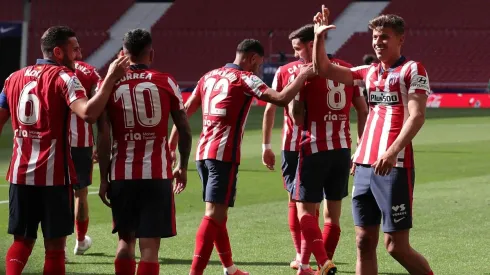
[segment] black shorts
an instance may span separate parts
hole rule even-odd
[[[305,202],[317,203],[321,202],[324,198],[328,200],[341,200],[348,195],[348,186],[351,158],[351,153],[350,149],[339,149],[337,150],[322,151],[306,156],[300,156],[298,165],[295,185],[291,193],[294,200]]]
[[[72,185],[75,190],[82,189],[88,187],[92,182],[93,160],[92,161],[93,151],[93,147],[71,147],[71,153],[72,159],[74,163],[77,179],[77,183]]]
[[[214,160],[201,160],[196,162],[198,171],[203,187],[203,201],[227,205],[233,208],[236,197],[236,189],[238,168],[238,164]]]
[[[295,151],[287,151],[283,150],[281,153],[282,159],[282,164],[281,164],[284,187],[290,193],[294,186],[294,181],[296,174],[297,166],[298,162],[299,152]]]
[[[124,233],[128,233],[135,232],[136,238],[168,238],[177,235],[175,219],[175,207],[172,181],[168,179],[150,180],[152,179],[145,179],[143,180],[115,180],[110,183],[109,197],[112,206],[113,234],[117,232]]]
[[[73,192],[70,186],[47,186],[49,187],[24,185],[10,184],[9,197],[9,218],[8,233],[14,235],[21,236],[31,239],[36,239],[39,224],[40,222],[44,239],[58,238],[67,236],[72,234],[74,226],[73,201]]]
[[[354,222],[356,226],[364,226],[379,225],[382,219],[384,232],[393,232],[412,228],[412,205],[414,182],[415,173],[413,168],[393,168],[387,176],[376,175],[373,168],[369,165],[356,165],[352,195],[352,207]]]

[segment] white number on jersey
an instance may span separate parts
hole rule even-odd
[[[346,104],[346,98],[345,89],[344,91],[345,85],[342,83],[338,83],[334,82],[331,80],[327,80],[327,89],[328,87],[327,102],[328,106],[333,110],[340,110],[344,108]]]
[[[204,84],[205,93],[203,107],[202,105],[204,115],[222,116],[226,116],[226,109],[217,108],[216,105],[224,99],[225,99],[228,93],[229,85],[229,80],[225,78],[222,78],[218,80],[214,78],[208,78]],[[210,100],[211,95],[214,90],[220,92],[217,94]]]
[[[39,105],[39,99],[36,94],[30,93],[37,85],[37,81],[31,81],[25,85],[21,93],[17,108],[17,114],[19,122],[25,125],[31,125],[36,124],[39,119],[40,106]]]
[[[153,83],[149,82],[142,82],[135,86],[132,94],[129,88],[129,84],[122,85],[115,91],[114,100],[116,103],[121,98],[124,111],[124,119],[126,128],[132,128],[135,126],[135,122],[133,106],[133,102],[135,102],[137,119],[140,125],[144,127],[152,127],[157,125],[161,121],[162,113],[160,103],[160,97],[157,86]],[[143,97],[146,91],[150,99],[151,115],[149,118],[146,109],[145,98]]]

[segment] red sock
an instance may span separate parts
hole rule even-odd
[[[32,247],[22,240],[14,240],[13,244],[10,247],[7,253],[5,261],[6,267],[6,275],[20,275],[24,268],[32,251]]]
[[[136,263],[134,259],[126,258],[116,258],[114,263],[115,265],[115,274],[118,275],[134,275],[136,271]]]
[[[321,230],[320,229],[316,217],[310,214],[307,214],[302,217],[300,221],[301,227],[302,232],[306,241],[307,245],[311,250],[316,259],[318,265],[323,266],[328,259],[323,243]]]
[[[159,263],[157,262],[150,262],[140,261],[138,265],[137,275],[158,275],[159,273]]]
[[[232,266],[234,264],[232,258],[232,253],[231,246],[227,229],[226,225],[227,219],[225,219],[218,232],[216,236],[216,238],[214,244],[218,252],[218,254],[222,263],[225,268]]]
[[[88,228],[89,220],[87,217],[87,220],[83,221],[81,221],[75,220],[75,224],[77,235],[77,240],[80,241],[80,242],[85,240],[85,236],[87,232]]]
[[[304,237],[304,234],[301,234],[301,264],[304,265],[309,265],[311,253],[311,250],[306,241]]]
[[[297,209],[296,204],[295,202],[289,202],[288,206],[289,210],[288,215],[288,220],[290,231],[293,241],[294,246],[296,250],[297,254],[301,253],[301,246],[302,248],[301,239],[301,229],[297,213]]]
[[[337,246],[340,238],[341,230],[339,226],[335,224],[330,223],[326,223],[324,224],[323,233],[323,240],[325,249],[330,260],[331,259],[332,259],[334,255]]]
[[[431,271],[426,275],[434,275],[433,271]]]
[[[220,225],[215,220],[208,216],[204,216],[196,234],[195,250],[191,267],[191,272],[197,275],[202,274],[208,263],[213,249],[215,239],[220,227]]]
[[[320,209],[316,209],[316,215],[317,223],[319,221],[320,213]]]
[[[65,273],[65,251],[63,250],[47,250],[45,253],[44,274],[47,275],[64,275]]]

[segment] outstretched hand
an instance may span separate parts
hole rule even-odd
[[[330,13],[328,9],[324,6],[326,5],[322,5],[322,11],[317,13],[314,17],[313,19],[314,25],[314,31],[316,36],[324,36],[327,30],[334,29],[337,27],[334,25],[328,25],[328,18]]]

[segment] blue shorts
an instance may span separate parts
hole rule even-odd
[[[77,190],[85,188],[92,184],[93,158],[92,160],[93,152],[93,147],[71,147],[71,156],[75,167],[77,179],[77,183],[73,185],[73,189]]]
[[[354,221],[355,225],[361,227],[366,226],[379,225],[383,219],[383,232],[395,232],[412,228],[412,205],[414,182],[415,173],[413,168],[393,168],[388,176],[379,176],[374,173],[374,168],[368,165],[356,165],[352,195],[352,208]]]
[[[341,200],[348,195],[348,185],[351,160],[351,153],[350,149],[339,149],[337,150],[322,151],[306,156],[300,156],[297,171],[295,183],[292,192],[292,198],[297,201],[315,203],[321,202],[324,198],[328,200]]]
[[[284,185],[284,189],[291,193],[292,188],[293,189],[294,185],[294,181],[296,173],[297,167],[298,162],[299,152],[295,151],[284,151],[284,150],[281,152],[282,160],[281,166]]]
[[[203,201],[208,202],[227,205],[230,207],[234,206],[236,195],[236,189],[238,168],[238,164],[209,159],[207,160],[202,160],[196,161],[197,168],[203,187]]]

